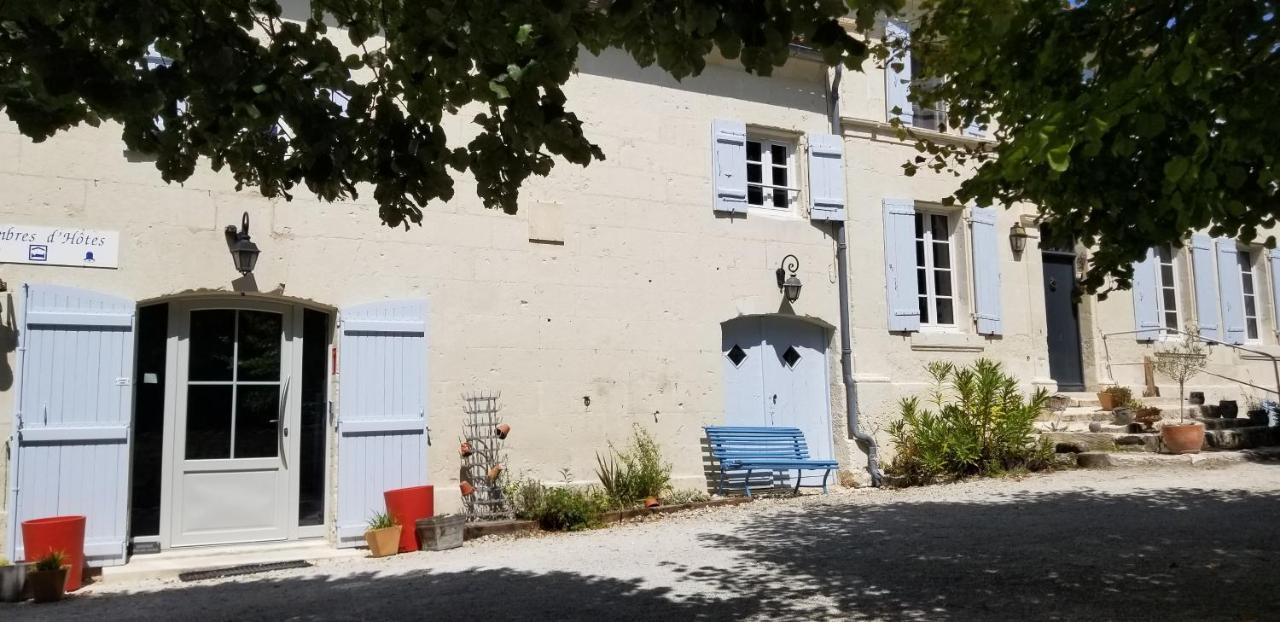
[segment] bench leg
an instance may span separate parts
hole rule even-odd
[[[745,495],[749,498],[751,497],[750,484],[750,478],[752,474],[752,470],[748,468],[747,474],[744,480],[744,489]]]
[[[827,481],[829,476],[831,472],[831,469],[827,469],[824,474],[822,483],[823,495],[828,494]]]
[[[793,494],[797,494],[801,486],[801,478],[803,470],[801,469],[797,469],[797,475],[795,487],[794,486]]]
[[[726,476],[725,470],[723,465],[721,465],[720,472],[720,476],[719,480],[717,484],[716,494],[722,496],[723,486]]]

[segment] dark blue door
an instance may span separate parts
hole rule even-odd
[[[1051,377],[1058,383],[1060,391],[1083,391],[1085,387],[1082,367],[1081,344],[1077,305],[1073,295],[1075,283],[1074,268],[1075,255],[1058,251],[1046,251],[1042,254],[1043,265],[1049,363]]]

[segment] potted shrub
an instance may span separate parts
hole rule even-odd
[[[1111,411],[1118,407],[1126,405],[1132,400],[1132,393],[1129,388],[1118,386],[1110,386],[1097,394],[1102,410]]]
[[[398,551],[402,526],[396,522],[394,517],[385,512],[374,515],[370,520],[365,536],[372,557],[380,557],[393,555]]]
[[[26,578],[30,564],[24,563],[11,563],[6,559],[0,556],[0,602],[18,602],[23,600]]]
[[[1159,422],[1162,418],[1161,409],[1153,406],[1140,406],[1134,412],[1133,419],[1134,423],[1140,424],[1145,432],[1152,430],[1155,423]]]
[[[34,601],[39,603],[59,601],[64,595],[68,569],[64,562],[64,554],[59,551],[52,551],[35,562],[26,576],[26,583]]]
[[[1178,424],[1165,424],[1161,429],[1161,442],[1167,452],[1176,454],[1199,453],[1205,441],[1204,426],[1198,422],[1186,423],[1184,419],[1185,383],[1203,370],[1206,364],[1207,354],[1199,338],[1197,328],[1190,326],[1182,342],[1170,349],[1156,354],[1154,367],[1156,371],[1179,383]]]

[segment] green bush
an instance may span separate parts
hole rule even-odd
[[[648,432],[635,424],[631,444],[623,451],[619,451],[610,443],[611,456],[597,455],[597,475],[608,498],[615,507],[623,508],[637,505],[648,497],[662,497],[670,488],[672,465],[663,461],[660,447]]]
[[[558,486],[548,486],[534,479],[525,478],[509,482],[503,489],[517,518],[538,521],[542,529],[572,531],[595,527],[600,524],[602,514],[609,509],[609,499],[606,493],[594,486],[585,487],[568,485]]]
[[[892,474],[904,476],[910,484],[928,483],[940,478],[958,478],[975,475],[989,476],[1020,469],[1037,470],[1051,465],[1052,449],[1045,440],[1036,440],[1034,422],[1046,405],[1049,394],[1040,388],[1028,399],[1019,392],[1016,379],[1005,372],[1000,364],[987,359],[980,359],[970,366],[960,368],[948,362],[933,362],[926,367],[934,383],[926,406],[916,397],[904,398],[899,405],[900,418],[888,428],[897,451],[887,470]]]

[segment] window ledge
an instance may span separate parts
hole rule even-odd
[[[1237,354],[1239,360],[1258,361],[1271,361],[1272,359],[1259,353],[1269,354],[1280,359],[1280,346],[1275,345],[1255,344],[1250,344],[1246,343],[1241,346],[1259,352],[1257,353],[1234,350]]]
[[[956,332],[917,332],[910,335],[910,346],[913,351],[958,352],[982,352],[985,348],[985,340],[978,335]]]
[[[904,139],[898,139],[897,129],[887,122],[876,120],[848,117],[841,117],[841,123],[844,128],[863,133],[871,140],[882,140],[886,139],[897,140],[905,144],[912,144],[916,142],[912,134],[919,138],[937,142],[949,143],[972,146],[987,145],[994,145],[995,141],[990,136],[977,137],[961,134],[946,133],[914,127],[908,129],[909,135]]]

